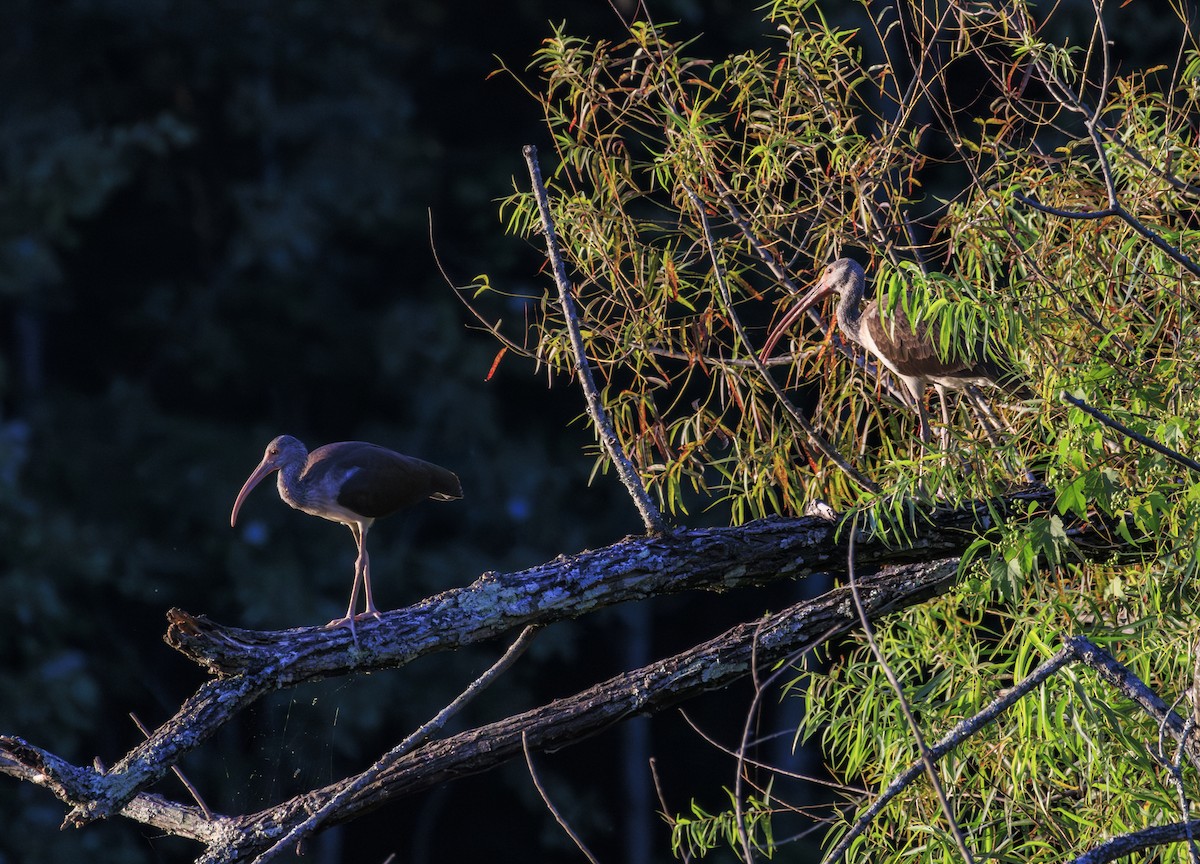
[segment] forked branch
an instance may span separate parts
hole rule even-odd
[[[199,808],[148,794],[144,791],[260,696],[319,678],[400,667],[420,656],[480,642],[528,625],[576,617],[616,603],[696,589],[724,590],[842,569],[846,558],[835,524],[818,518],[764,520],[737,528],[676,531],[666,535],[636,538],[516,573],[484,575],[471,586],[442,594],[363,626],[356,646],[348,636],[316,627],[272,633],[230,629],[175,611],[168,641],[219,677],[204,683],[169,720],[109,769],[76,766],[20,738],[0,736],[0,772],[45,787],[71,808],[70,825],[118,814],[219,850],[236,843],[249,856],[264,850],[334,800],[321,825],[347,821],[402,794],[410,794],[521,756],[523,734],[533,751],[565,746],[634,714],[655,712],[702,692],[718,688],[858,624],[844,588],[761,621],[750,622],[694,649],[617,677],[580,694],[460,735],[428,743],[392,762],[358,792],[353,778],[310,792],[258,814],[206,816]],[[993,527],[998,514],[1026,515],[1031,504],[1050,507],[1052,494],[1043,490],[965,507],[933,509],[911,525],[909,552],[901,552],[887,536],[862,538],[857,563],[868,568],[901,559],[910,563],[861,581],[871,616],[924,600],[954,579],[955,562],[972,538]],[[1108,532],[1107,526],[1080,523],[1078,530]]]

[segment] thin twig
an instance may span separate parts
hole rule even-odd
[[[1030,675],[995,699],[979,712],[959,723],[929,750],[929,754],[936,762],[1012,706],[1064,666],[1078,660],[1074,650],[1068,645],[1038,666]],[[855,839],[860,836],[883,808],[925,771],[924,759],[919,759],[895,778],[871,805],[859,816],[854,825],[838,842],[823,859],[822,864],[828,864],[840,860]]]
[[[522,745],[528,770],[536,790],[549,811],[574,843],[591,864],[599,864],[598,860],[590,851],[579,836],[561,814],[552,802],[539,779],[534,766],[526,734],[522,732]]]
[[[772,256],[765,243],[754,233],[753,228],[740,210],[733,192],[720,176],[713,177],[718,186],[721,199],[731,220],[737,227],[763,263],[789,294],[799,296],[800,290],[789,276],[785,267]],[[815,307],[808,310],[807,317],[830,342],[837,352],[854,363],[874,380],[888,395],[907,408],[908,404],[901,393],[888,377],[883,376],[878,365],[869,362],[866,353],[853,352],[825,321]],[[752,360],[731,362],[741,365],[754,366],[754,358],[766,366],[795,362],[792,357],[772,358],[759,358],[752,354]]]
[[[1063,391],[1060,398],[1065,401],[1079,408],[1104,424],[1141,444],[1194,471],[1200,472],[1200,463],[1124,425],[1095,408],[1084,401]]]
[[[607,413],[593,377],[580,330],[577,310],[571,285],[561,253],[551,212],[546,188],[542,178],[535,145],[526,145],[523,149],[540,215],[546,240],[548,258],[551,262],[570,341],[575,358],[580,383],[584,392],[589,414],[600,438],[619,476],[632,498],[642,518],[647,534],[662,534],[667,530],[665,522],[648,493],[634,465],[625,454]]]
[[[774,764],[748,758],[742,758],[743,763],[769,772],[774,775],[813,784],[850,795],[863,795],[866,791],[860,787],[851,786],[831,779],[791,771]],[[696,721],[682,708],[679,713],[684,722],[707,744],[722,753],[733,758],[738,759],[738,751],[721,743],[700,727]],[[794,730],[785,730],[774,734],[794,736]],[[752,743],[761,743],[761,738]]]
[[[1191,718],[1198,724],[1200,724],[1200,642],[1193,647],[1193,679],[1190,695],[1192,703],[1192,707]]]
[[[428,211],[429,235],[430,250],[436,267],[443,280],[471,315],[478,321],[482,328],[496,339],[504,349],[511,350],[518,354],[528,357],[534,356],[528,349],[505,336],[500,331],[501,322],[499,319],[494,323],[485,318],[464,296],[465,288],[454,283],[442,262],[437,250],[434,234],[434,229],[432,211]]]
[[[523,629],[515,641],[497,661],[436,715],[387,752],[318,810],[288,832],[271,847],[254,859],[253,864],[266,864],[290,846],[309,836],[333,813],[345,802],[372,783],[399,759],[439,730],[456,714],[513,664],[526,649],[539,628],[534,624]]]
[[[1183,732],[1177,743],[1174,756],[1167,765],[1177,792],[1181,816],[1187,829],[1187,841],[1192,864],[1200,864],[1200,848],[1198,848],[1190,817],[1191,807],[1183,775],[1183,761],[1189,737],[1197,730],[1194,718],[1190,716],[1186,718]]]
[[[662,817],[670,824],[674,825],[675,821],[668,804],[666,798],[658,772],[656,759],[652,757],[649,761],[649,765],[654,788],[660,804]],[[691,864],[691,855],[685,843],[680,845],[676,853],[683,864]]]
[[[764,686],[759,677],[759,667],[757,657],[759,633],[756,631],[751,643],[750,671],[754,694],[751,705],[747,710],[743,726],[742,737],[735,755],[735,780],[733,798],[735,825],[737,836],[742,849],[745,864],[754,864],[754,855],[751,845],[751,839],[746,829],[745,810],[743,802],[743,791],[746,779],[746,763],[745,758],[749,740],[751,726],[759,715],[759,708],[764,692]]]
[[[792,669],[811,649],[812,645],[805,645],[780,662],[774,663],[774,671],[763,681],[758,680],[758,656],[759,634],[766,623],[765,619],[756,629],[751,644],[750,667],[754,684],[754,696],[747,710],[739,749],[732,754],[736,761],[735,788],[733,799],[738,835],[748,864],[752,864],[753,856],[749,844],[749,839],[744,829],[744,812],[741,802],[741,792],[744,778],[744,768],[748,761],[744,755],[748,745],[750,725],[758,713],[764,695],[784,674],[792,674]],[[817,641],[822,643],[833,634],[831,630]],[[684,714],[685,720],[703,737],[699,731]]]
[[[195,787],[186,777],[177,765],[171,765],[172,770],[196,802],[206,818],[211,820],[213,816],[212,812]],[[129,712],[128,716],[147,740],[151,733],[134,712]]]
[[[695,207],[705,238],[720,293],[732,326],[757,371],[789,415],[805,434],[810,442],[856,483],[868,492],[877,493],[880,488],[848,462],[817,430],[793,404],[769,373],[766,367],[757,356],[733,307],[732,297],[725,279],[723,267],[716,252],[715,239],[712,233],[702,201],[689,185],[684,184],[685,189]]]
[[[1013,254],[1021,261],[1031,274],[1037,276],[1044,286],[1066,302],[1075,313],[1097,331],[1111,334],[1112,330],[1088,304],[1081,303],[1066,291],[1060,281],[1048,276],[1036,258],[1030,254],[1007,218],[998,199],[989,196],[983,204],[1008,236]],[[970,175],[975,187],[984,189],[987,185],[978,165],[964,153],[963,135],[958,131],[954,113],[948,105],[943,106],[939,100],[931,98],[927,101],[928,106],[941,121],[942,127],[962,158],[960,162]],[[983,48],[971,40],[971,50],[979,59],[985,69],[994,70],[993,61]],[[1018,37],[1025,35],[1026,22],[1023,13],[1006,20],[1006,24],[1016,27]],[[936,70],[935,77],[940,80],[944,91],[950,89],[945,66]],[[993,71],[993,79],[1003,92],[1008,90],[1008,82]],[[1112,334],[1114,345],[1124,352],[1130,350],[1118,334]],[[1019,86],[1022,93],[1033,70],[1032,63],[1025,71],[1025,81]]]
[[[874,637],[874,629],[861,598],[855,573],[854,553],[857,525],[852,525],[849,537],[847,556],[847,578],[867,643],[897,696],[898,703],[913,735],[924,767],[965,864],[973,864],[974,859],[937,772],[935,760],[928,747],[899,681]]]
[[[1082,211],[1060,208],[1044,204],[1029,196],[1015,191],[1013,198],[1038,211],[1063,218],[1082,220],[1117,218],[1124,222],[1140,235],[1177,262],[1194,275],[1200,276],[1200,265],[1177,247],[1170,244],[1119,203],[1113,203],[1102,209]]]
[[[1110,215],[1119,218],[1159,249],[1182,265],[1194,275],[1200,276],[1200,266],[1179,248],[1172,245],[1120,204],[1110,161],[1101,136],[1100,118],[1104,108],[1103,97],[1098,100],[1094,109],[1089,109],[1081,95],[1076,95],[1043,60],[1035,57],[1032,64],[1049,90],[1063,107],[1080,115],[1096,155],[1104,185],[1109,206],[1103,211],[1094,211],[1096,215],[1061,212],[1055,214],[1072,218],[1102,218]],[[1107,38],[1103,38],[1103,19],[1097,7],[1097,25],[1101,30],[1104,56],[1105,78],[1108,74]],[[1042,210],[1045,206],[1038,206],[1021,195],[1018,200]],[[1101,82],[1102,93],[1108,89],[1108,80]]]

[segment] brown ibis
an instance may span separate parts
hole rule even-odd
[[[919,419],[921,441],[928,443],[930,439],[929,420],[923,404],[925,386],[932,385],[939,391],[944,423],[948,426],[947,389],[970,391],[974,385],[999,387],[1024,400],[1033,395],[1012,368],[989,355],[984,342],[952,348],[949,358],[943,358],[936,349],[936,332],[924,324],[912,327],[901,303],[883,319],[876,299],[861,307],[865,286],[865,272],[861,265],[849,258],[841,258],[828,265],[815,286],[781,320],[768,338],[761,355],[768,357],[783,334],[808,308],[829,294],[838,294],[837,320],[841,333],[873,355],[904,384],[916,407]],[[985,421],[983,426],[991,439],[992,433]]]
[[[235,525],[242,502],[257,484],[273,472],[278,471],[277,485],[280,497],[293,508],[349,527],[357,545],[354,582],[346,617],[329,622],[328,627],[348,626],[354,634],[355,617],[381,617],[373,599],[366,539],[368,531],[375,520],[427,499],[442,501],[462,498],[459,478],[447,469],[370,443],[350,441],[327,444],[309,452],[303,443],[290,435],[280,435],[267,445],[263,458],[243,485],[235,500],[231,516],[231,527]],[[365,610],[356,616],[355,612],[360,584],[365,596]]]

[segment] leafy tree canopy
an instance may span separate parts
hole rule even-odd
[[[576,293],[582,333],[621,441],[662,506],[681,520],[699,514],[736,524],[774,513],[803,513],[815,503],[862,510],[852,525],[905,542],[913,527],[912,502],[988,498],[1022,483],[1027,470],[1054,491],[1054,501],[964,556],[959,590],[889,621],[875,636],[928,735],[946,730],[1056,651],[1056,634],[1084,632],[1111,648],[1167,696],[1190,686],[1200,477],[1172,451],[1190,451],[1200,413],[1192,367],[1197,345],[1200,53],[1189,12],[1176,3],[1164,63],[1139,65],[1124,33],[1141,32],[1149,11],[1129,4],[1036,6],[1022,3],[882,3],[845,10],[812,0],[783,0],[766,9],[771,46],[714,59],[697,53],[685,28],[636,22],[622,42],[582,38],[564,27],[545,43],[524,79],[543,109],[556,156],[548,184],[555,221]],[[1084,676],[1066,675],[1026,701],[940,767],[958,823],[977,855],[1022,862],[1089,846],[1103,837],[1187,815],[1157,756],[1154,721]],[[1023,404],[999,396],[1003,441],[989,441],[965,397],[956,401],[946,449],[923,444],[892,380],[823,320],[794,329],[783,357],[759,356],[769,328],[829,261],[844,255],[862,262],[882,303],[939,333],[939,350],[986,340],[993,356],[1012,358],[1037,395]],[[863,641],[826,669],[824,654],[793,682],[808,711],[798,737],[820,741],[839,782],[875,791],[920,753],[879,661]],[[849,850],[857,858],[942,860],[960,854],[933,789],[918,787],[880,814]],[[723,816],[679,819],[681,849],[709,848],[723,833],[749,860],[773,835],[736,830],[782,807],[762,789]],[[508,345],[564,373],[573,365],[561,308],[546,302],[541,318]],[[1099,517],[1117,517],[1112,560],[1086,560],[1069,527]],[[503,206],[508,229],[530,237],[542,227],[530,195],[517,191]],[[836,838],[863,797],[848,790],[832,816]]]

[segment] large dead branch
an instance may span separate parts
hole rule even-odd
[[[237,629],[172,609],[166,641],[218,677],[240,677],[272,672],[284,687],[331,675],[396,668],[427,654],[478,643],[531,623],[548,624],[630,601],[694,590],[720,591],[845,570],[846,536],[841,536],[839,522],[813,517],[790,519],[773,517],[732,528],[681,529],[659,536],[629,538],[600,549],[560,556],[544,564],[508,574],[485,573],[469,586],[440,593],[407,608],[384,613],[380,621],[363,623],[356,647],[348,631],[311,627],[272,632]],[[857,566],[867,572],[886,564],[928,560],[962,553],[973,540],[1013,514],[1026,514],[1029,505],[1049,506],[1054,497],[1046,488],[1035,488],[1002,499],[922,510],[911,504],[903,527],[906,537],[862,530],[856,544]]]
[[[420,656],[480,642],[516,628],[575,617],[615,604],[689,590],[719,591],[844,569],[846,539],[833,521],[772,518],[736,528],[677,531],[667,535],[635,538],[510,574],[487,573],[465,588],[445,592],[363,626],[356,646],[345,631],[308,628],[276,632],[256,632],[227,627],[173,609],[166,641],[218,676],[202,685],[173,717],[109,769],[76,766],[21,739],[0,736],[0,772],[44,786],[72,808],[66,823],[77,825],[118,813],[168,832],[198,840],[208,846],[204,861],[222,861],[266,848],[356,781],[352,777],[253,815],[206,817],[199,809],[144,793],[177,762],[261,695],[322,677],[399,667]],[[749,675],[752,655],[760,666],[780,661],[857,625],[857,614],[843,588],[760,621],[743,624],[681,654],[623,674],[576,695],[459,735],[431,742],[401,756],[331,811],[324,825],[347,821],[393,798],[487,769],[522,753],[522,734],[534,750],[564,747],[636,714],[655,712]],[[952,580],[958,554],[1000,519],[1052,501],[1048,491],[1032,490],[1004,499],[910,513],[902,534],[859,534],[855,565],[870,575],[860,581],[871,617],[923,600]],[[1098,522],[1075,529],[1080,541],[1106,536]]]
[[[432,742],[397,759],[371,783],[348,797],[321,827],[349,821],[397,797],[422,791],[460,777],[485,771],[522,754],[522,734],[532,750],[554,750],[577,742],[637,714],[652,714],[700,694],[724,687],[750,674],[752,661],[762,668],[805,651],[857,625],[858,618],[847,588],[837,588],[814,600],[802,602],[762,620],[741,624],[694,648],[642,668],[624,673],[574,695],[487,725]],[[142,793],[122,807],[121,814],[171,833],[201,841],[210,848],[199,860],[208,864],[241,859],[265,849],[358,780],[353,776],[243,818],[215,814],[207,819],[198,808]],[[78,810],[103,797],[107,776],[94,769],[74,766],[17,738],[0,737],[0,770],[46,787]],[[957,560],[948,558],[926,563],[888,568],[862,582],[868,613],[875,616],[925,600],[953,581]]]

